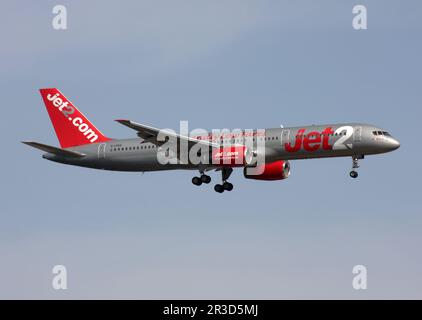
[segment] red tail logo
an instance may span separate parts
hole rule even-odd
[[[60,144],[62,148],[66,148],[76,146],[92,143],[96,143],[109,141],[110,139],[104,136],[79,110],[56,88],[51,88],[49,89],[40,89],[40,92],[53,125]]]

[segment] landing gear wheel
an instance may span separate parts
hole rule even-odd
[[[214,186],[214,190],[219,193],[220,193],[224,192],[224,188],[223,185],[219,184],[217,184]]]
[[[201,181],[206,184],[210,183],[211,181],[211,177],[207,175],[205,175],[205,174],[201,176]]]
[[[223,185],[224,190],[230,191],[233,190],[233,184],[228,182],[224,182]]]
[[[358,173],[357,172],[352,170],[350,173],[350,177],[355,178],[359,177],[358,176]]]
[[[230,192],[233,188],[233,184],[227,181],[234,169],[230,168],[225,167],[227,168],[222,168],[221,173],[222,171],[222,180],[223,184],[218,184],[214,186],[215,191],[221,193],[226,190]]]
[[[192,183],[195,185],[200,186],[202,183],[202,179],[199,177],[193,177],[192,179]]]

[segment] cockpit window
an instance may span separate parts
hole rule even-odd
[[[372,134],[376,136],[378,135],[382,135],[390,137],[392,136],[387,132],[385,131],[372,131]]]

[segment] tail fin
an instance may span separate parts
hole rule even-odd
[[[40,89],[40,92],[53,125],[58,139],[62,148],[67,148],[92,143],[96,143],[109,141],[110,139],[103,135],[78,109],[56,88],[50,88],[46,89]]]

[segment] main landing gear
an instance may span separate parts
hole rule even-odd
[[[207,184],[211,182],[211,177],[207,175],[202,171],[200,177],[193,177],[192,179],[192,183],[195,185],[199,186],[203,183]]]
[[[353,178],[357,178],[358,176],[358,172],[354,170],[360,167],[359,164],[359,159],[363,159],[365,157],[362,155],[360,156],[353,156],[352,159],[352,170],[350,172],[350,177]]]
[[[220,171],[222,171],[222,178],[223,184],[217,184],[214,186],[214,190],[219,193],[226,191],[224,190],[229,191],[233,190],[233,184],[227,181],[233,171],[233,169],[231,168],[224,168]]]
[[[233,184],[227,181],[234,169],[230,168],[223,168],[221,169],[222,175],[222,184],[217,184],[214,186],[214,190],[219,193],[221,193],[225,191],[229,191],[233,190]],[[211,177],[207,175],[202,171],[200,171],[200,177],[196,176],[192,178],[192,183],[197,186],[199,186],[203,183],[207,184],[211,182]]]

